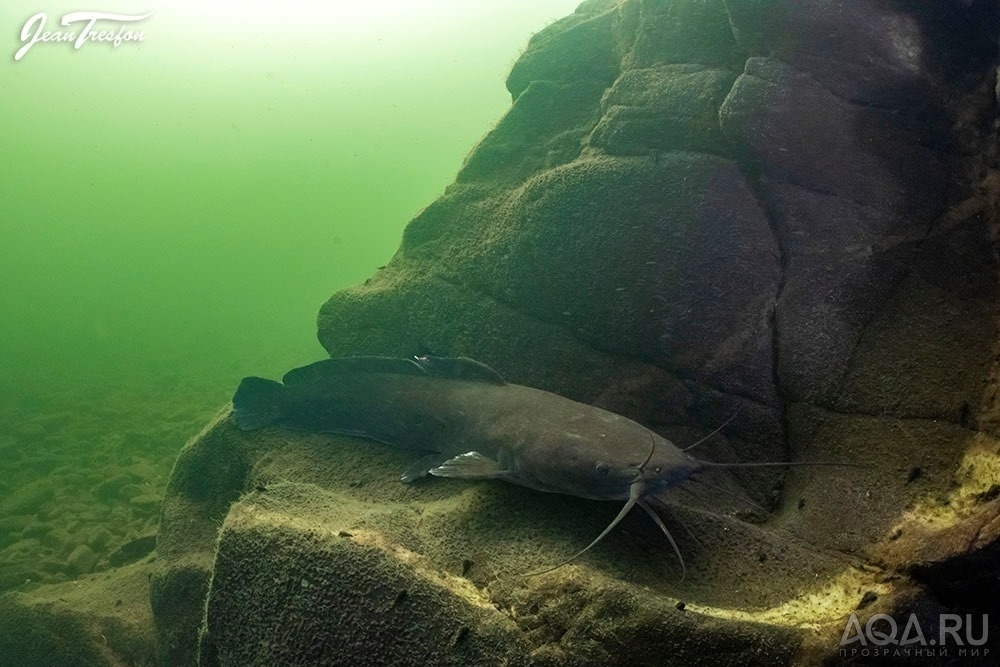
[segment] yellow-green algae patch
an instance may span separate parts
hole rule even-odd
[[[983,527],[997,518],[998,502],[995,497],[1000,471],[1000,440],[982,432],[977,432],[972,436],[952,478],[954,485],[945,492],[937,491],[917,500],[902,515],[875,550],[875,559],[888,567],[895,567],[907,560],[917,563],[933,563],[975,549]]]
[[[238,521],[250,514],[254,521],[288,528],[302,532],[311,532],[325,538],[341,537],[350,540],[358,546],[379,550],[408,567],[413,575],[420,577],[430,584],[444,589],[471,605],[492,611],[496,610],[487,596],[466,578],[442,571],[431,564],[420,554],[386,538],[383,534],[375,530],[335,528],[324,522],[317,522],[314,517],[297,516],[278,510],[272,510],[252,503],[235,506],[227,521]]]
[[[760,623],[793,628],[818,630],[824,626],[844,618],[857,607],[860,599],[869,591],[883,597],[892,592],[892,586],[880,571],[848,567],[843,572],[827,580],[820,585],[780,604],[766,609],[747,610],[699,605],[695,603],[687,604],[688,610],[717,618]]]

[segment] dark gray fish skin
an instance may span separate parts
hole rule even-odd
[[[680,484],[700,469],[700,463],[667,440],[623,416],[538,389],[506,383],[491,369],[475,360],[420,357],[408,359],[363,357],[325,360],[288,372],[280,383],[258,378],[245,378],[233,398],[235,422],[245,431],[272,425],[298,430],[359,436],[403,448],[438,454],[426,457],[403,475],[406,482],[429,472],[437,476],[471,479],[499,479],[538,490],[603,500],[627,500],[641,488],[643,497]]]
[[[559,565],[527,575],[544,574],[575,560],[596,545],[637,505],[648,515],[671,544],[684,572],[684,561],[677,544],[648,501],[651,496],[684,483],[704,468],[810,465],[857,466],[853,463],[795,462],[713,463],[696,459],[652,431],[620,415],[537,389],[505,383],[495,371],[471,359],[424,357],[405,359],[374,357],[328,359],[288,372],[281,383],[254,377],[244,379],[233,398],[235,423],[245,431],[273,425],[299,430],[352,435],[426,453],[403,473],[402,480],[408,482],[428,474],[463,479],[498,479],[542,491],[600,500],[626,500],[622,509],[595,540]],[[719,431],[731,418],[706,438]]]

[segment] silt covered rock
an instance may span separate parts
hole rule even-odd
[[[931,619],[948,610],[986,611],[993,602],[982,594],[996,572],[998,434],[996,117],[993,6],[938,3],[626,0],[589,3],[534,37],[509,77],[512,110],[472,151],[453,185],[409,224],[393,261],[364,284],[335,293],[319,312],[319,339],[332,356],[468,355],[491,365],[508,379],[621,412],[685,447],[733,416],[720,436],[698,447],[699,458],[721,462],[849,462],[859,467],[736,468],[664,495],[658,503],[688,563],[685,577],[654,526],[637,514],[576,563],[536,577],[523,576],[573,555],[608,524],[617,506],[486,482],[431,480],[405,486],[396,480],[413,455],[361,440],[267,430],[243,434],[225,412],[183,450],[165,497],[152,595],[161,663],[174,665],[331,664],[689,665],[810,663],[841,657],[839,642],[851,612]]]

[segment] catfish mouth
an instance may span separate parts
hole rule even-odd
[[[650,433],[651,447],[645,460],[635,470],[635,477],[628,484],[627,501],[617,515],[593,541],[568,559],[554,566],[541,571],[531,573],[525,576],[533,576],[553,571],[577,559],[605,538],[629,513],[637,505],[644,510],[669,541],[681,565],[682,571],[682,581],[686,573],[686,567],[679,547],[661,519],[646,501],[647,497],[669,486],[671,480],[662,476],[665,467],[655,466],[648,474],[646,469],[655,451],[655,440]],[[622,494],[613,496],[606,496],[602,499],[622,499]],[[620,484],[621,480],[609,481],[609,487],[613,484]],[[684,476],[673,470],[677,477],[681,478]]]
[[[656,441],[652,433],[649,433],[650,441],[650,449],[644,461],[637,466],[636,477],[633,483],[641,481],[645,486],[643,496],[649,496],[670,489],[678,487],[691,478],[702,466],[702,462],[685,452],[690,448],[702,442],[704,438],[693,445],[679,452],[683,458],[679,461],[665,461],[651,467],[649,465],[656,451]]]
[[[685,455],[686,461],[682,465],[673,464],[673,465],[640,470],[635,482],[642,482],[646,486],[643,496],[651,496],[664,491],[677,488],[689,481],[698,473],[702,466],[701,462],[688,455]]]
[[[601,478],[591,477],[582,482],[577,478],[557,480],[527,479],[522,478],[521,483],[540,491],[572,495],[591,500],[608,501],[625,500],[629,499],[632,493],[632,489],[637,483],[645,486],[646,482],[643,478],[641,471],[632,468],[633,475],[622,475],[613,477]]]
[[[640,465],[637,477],[629,486],[628,499],[617,515],[597,537],[588,545],[566,560],[552,567],[525,575],[526,576],[534,576],[553,571],[577,559],[605,538],[629,513],[636,504],[643,509],[667,538],[679,560],[682,570],[682,581],[686,571],[686,567],[678,546],[661,519],[648,504],[645,499],[647,495],[647,480],[642,477],[643,470]]]

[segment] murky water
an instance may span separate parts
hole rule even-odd
[[[276,373],[324,354],[314,339],[316,310],[329,293],[366,278],[393,254],[406,221],[450,183],[465,154],[510,104],[503,79],[532,32],[573,10],[576,1],[334,3],[321,13],[307,2],[263,3],[154,3],[150,18],[126,24],[144,40],[104,43],[36,42],[16,62],[13,55],[39,30],[78,30],[85,24],[58,25],[66,10],[125,11],[114,6],[67,7],[14,0],[0,10],[0,308],[0,591],[58,581],[106,568],[131,556],[156,529],[159,499],[176,452],[229,397],[241,376]],[[25,43],[19,40],[23,26],[39,12],[47,14],[28,26]]]

